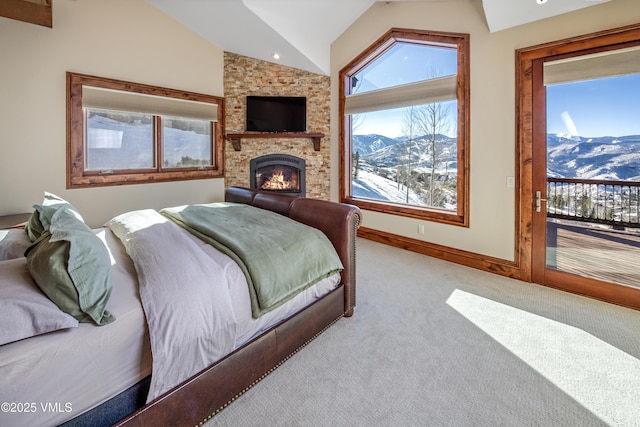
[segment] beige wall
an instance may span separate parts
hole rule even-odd
[[[568,14],[495,33],[488,32],[479,0],[472,1],[376,3],[333,43],[331,55],[332,95],[332,140],[338,141],[338,72],[352,59],[392,27],[469,33],[471,48],[471,191],[470,228],[423,222],[418,220],[365,211],[363,226],[433,243],[508,260],[514,260],[515,190],[506,186],[507,177],[515,176],[515,50],[521,48],[602,30],[640,22],[640,7],[637,0],[616,0]],[[338,185],[339,161],[337,144],[334,143],[332,157],[332,198],[338,199]],[[425,234],[420,236],[417,232],[419,222],[425,225]]]
[[[41,202],[44,190],[53,192],[75,204],[90,225],[97,226],[118,213],[133,209],[218,200],[222,198],[224,182],[220,179],[66,190],[66,141],[65,72],[70,71],[220,96],[223,96],[223,52],[160,12],[143,0],[55,0],[53,4],[53,29],[4,18],[0,18],[0,172],[0,215],[31,211],[32,204]]]

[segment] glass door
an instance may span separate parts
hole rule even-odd
[[[626,304],[627,300],[640,298],[640,269],[637,261],[640,257],[640,119],[640,46],[628,46],[620,48],[565,54],[558,58],[548,57],[534,62],[535,81],[533,119],[533,253],[532,276],[535,282]]]

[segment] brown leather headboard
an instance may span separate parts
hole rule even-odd
[[[225,201],[248,204],[276,212],[323,231],[333,244],[342,262],[344,269],[341,274],[342,282],[345,286],[345,316],[352,316],[355,305],[356,285],[355,244],[356,232],[361,220],[361,211],[356,206],[316,199],[298,197],[238,187],[228,187],[225,193]]]

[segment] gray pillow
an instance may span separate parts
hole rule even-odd
[[[82,322],[93,322],[100,326],[110,323],[116,318],[105,308],[112,292],[111,262],[109,254],[103,243],[85,223],[81,221],[69,206],[61,206],[50,218],[50,226],[26,251],[28,269],[39,288],[62,310]]]
[[[31,245],[31,241],[24,229],[10,229],[8,230],[0,230],[0,261],[5,260],[23,257],[26,249]]]
[[[78,321],[62,311],[38,289],[29,274],[26,259],[23,257],[10,260],[0,261],[0,325],[0,345],[57,330],[78,326]]]

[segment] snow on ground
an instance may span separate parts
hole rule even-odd
[[[407,192],[405,186],[400,186],[395,182],[370,172],[360,170],[358,173],[358,179],[352,181],[352,193],[354,197],[380,200],[384,200],[392,202],[407,203]],[[422,205],[423,203],[417,194],[410,190],[408,203],[414,205]]]

